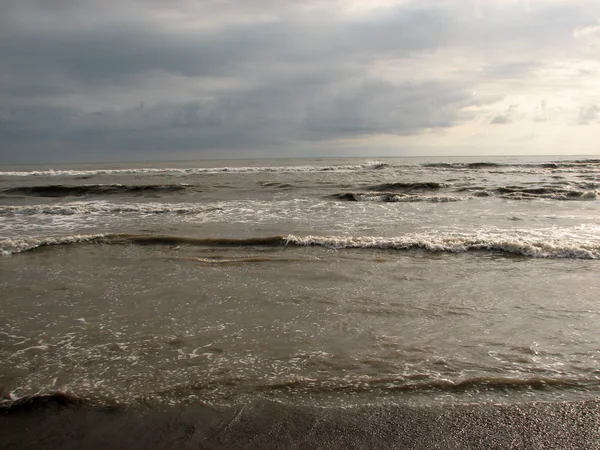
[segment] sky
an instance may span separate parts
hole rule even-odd
[[[592,155],[600,153],[600,1],[596,0],[36,0],[0,0],[0,164],[66,162],[340,156],[501,155]]]

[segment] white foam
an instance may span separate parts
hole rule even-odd
[[[431,195],[400,194],[395,194],[376,192],[371,193],[356,193],[352,195],[356,201],[387,202],[405,202],[409,203],[420,202],[428,202],[437,203],[454,202],[463,200],[468,197],[447,196]]]
[[[600,244],[588,242],[562,240],[557,238],[529,237],[521,237],[514,235],[486,235],[482,233],[473,235],[444,235],[409,234],[399,237],[364,237],[342,236],[301,236],[289,235],[284,238],[287,243],[305,246],[321,246],[335,249],[352,248],[368,248],[406,250],[415,249],[421,249],[433,252],[443,252],[460,253],[477,250],[485,250],[500,251],[537,258],[557,258],[596,259],[600,258]]]
[[[421,249],[432,252],[462,253],[472,251],[498,251],[538,258],[600,259],[600,242],[592,232],[587,239],[582,237],[578,238],[573,237],[573,231],[579,231],[575,229],[526,231],[522,230],[502,230],[467,233],[446,232],[442,233],[410,233],[395,237],[359,236],[320,236],[310,235],[306,236],[288,235],[282,238],[282,243],[303,246],[319,246],[335,249],[351,248],[405,250]],[[7,255],[23,252],[43,246],[69,244],[87,242],[119,235],[101,234],[92,234],[88,235],[78,235],[6,238],[0,240],[0,254]]]
[[[0,215],[66,215],[89,214],[114,214],[123,213],[146,214],[162,214],[166,213],[185,214],[195,214],[214,210],[219,208],[210,207],[195,203],[176,203],[172,204],[158,203],[114,203],[106,201],[91,201],[87,202],[74,202],[58,204],[43,205],[9,206],[11,205],[0,206]]]
[[[513,192],[504,194],[499,197],[510,200],[525,200],[540,199],[563,200],[596,200],[598,197],[598,193],[595,191],[587,191],[575,196],[571,195],[567,192],[561,192],[542,194],[522,192]]]
[[[600,182],[590,181],[572,181],[571,184],[573,184],[576,188],[580,189],[595,190],[600,188]]]
[[[4,256],[12,254],[24,252],[41,246],[58,245],[87,242],[107,236],[104,234],[95,234],[93,235],[71,235],[55,237],[51,236],[41,237],[5,238],[6,239],[0,239],[0,254]]]
[[[55,170],[51,169],[38,171],[14,171],[0,172],[0,176],[83,176],[106,175],[149,174],[180,174],[184,175],[208,173],[244,173],[277,172],[317,172],[336,171],[340,172],[363,170],[375,170],[389,167],[389,164],[379,161],[367,161],[366,163],[349,165],[332,165],[318,166],[314,165],[298,166],[244,167],[225,167],[203,168],[139,168],[117,169],[75,170]]]

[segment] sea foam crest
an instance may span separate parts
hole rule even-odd
[[[333,165],[318,166],[314,165],[299,166],[241,167],[186,168],[138,168],[116,169],[74,170],[55,170],[51,169],[38,171],[12,171],[0,172],[0,176],[84,176],[107,175],[150,174],[180,174],[184,175],[195,174],[210,173],[214,174],[221,173],[254,173],[277,172],[316,172],[339,171],[375,170],[384,169],[390,167],[388,163],[377,161],[368,161],[361,164]]]
[[[114,203],[106,201],[91,201],[89,202],[75,202],[59,204],[50,204],[46,205],[42,204],[34,205],[12,206],[13,205],[0,206],[0,215],[65,215],[88,214],[117,214],[121,213],[144,214],[195,214],[223,209],[218,207],[208,207],[205,205],[190,203],[134,203]]]
[[[4,256],[17,253],[25,252],[43,246],[62,245],[89,242],[105,237],[105,234],[94,234],[92,235],[71,235],[55,237],[34,237],[10,238],[0,239],[0,254]]]
[[[437,235],[409,234],[399,237],[314,236],[298,236],[294,235],[246,238],[242,239],[220,238],[196,238],[172,236],[115,234],[73,235],[58,237],[31,237],[0,239],[0,254],[5,255],[23,252],[45,246],[99,242],[107,245],[114,244],[145,245],[184,245],[218,247],[291,246],[319,246],[334,249],[354,248],[359,249],[412,250],[421,250],[432,252],[462,253],[472,251],[495,251],[539,258],[600,259],[600,243],[594,241],[554,238],[540,236],[521,237],[509,234],[491,234],[479,233],[471,235]]]
[[[383,192],[360,192],[356,193],[349,193],[336,196],[336,198],[346,200],[362,202],[391,202],[404,203],[426,202],[437,203],[454,202],[464,200],[465,197],[435,195],[424,195]]]
[[[506,236],[438,236],[409,234],[401,237],[363,237],[341,236],[301,236],[289,235],[284,237],[287,244],[306,246],[321,246],[336,249],[355,248],[389,249],[402,250],[421,249],[433,252],[440,252],[461,253],[471,251],[498,251],[522,255],[537,258],[555,258],[596,259],[600,258],[600,245],[586,242],[562,242],[558,239],[528,238],[522,238]]]

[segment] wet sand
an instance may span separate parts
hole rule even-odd
[[[138,404],[134,406],[99,405],[58,394],[53,396],[37,397],[0,409],[0,448],[37,449],[231,449],[373,449],[502,449],[511,448],[534,449],[550,448],[573,449],[591,449],[600,447],[599,401],[559,403],[533,403],[506,405],[470,405],[414,407],[410,406],[367,406],[344,408],[327,408],[285,405],[277,402],[257,401],[250,404],[227,407],[213,407],[199,403],[173,406]]]

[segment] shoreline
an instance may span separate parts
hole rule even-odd
[[[576,402],[540,402],[499,405],[482,404],[413,406],[395,405],[344,407],[317,407],[290,405],[268,400],[261,400],[225,407],[214,407],[199,402],[170,406],[141,403],[127,406],[95,404],[62,394],[28,398],[0,408],[0,448],[39,449],[113,448],[140,449],[211,449],[244,448],[251,449],[324,448],[401,448],[444,449],[543,448],[598,448],[600,444],[600,399]]]

